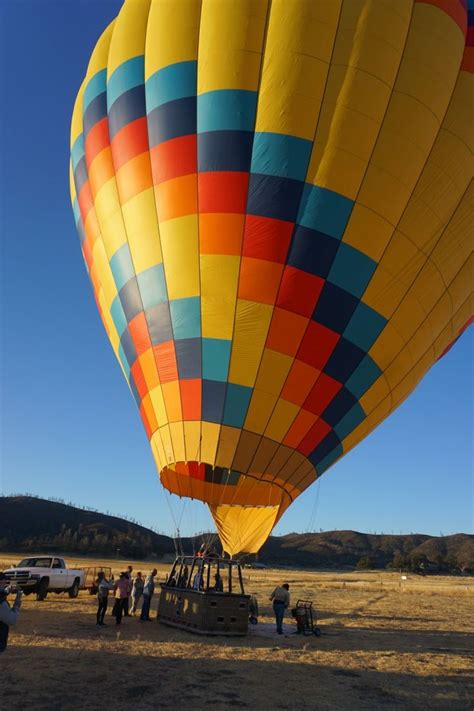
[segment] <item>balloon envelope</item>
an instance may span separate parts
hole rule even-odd
[[[95,47],[74,108],[71,131],[71,196],[84,257],[107,334],[138,406],[163,485],[172,493],[208,502],[227,552],[257,551],[285,509],[306,488],[401,403],[472,318],[472,110],[474,58],[467,11],[458,0],[408,0],[395,3],[324,0],[128,0]]]

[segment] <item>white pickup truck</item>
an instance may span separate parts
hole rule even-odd
[[[44,600],[49,592],[61,593],[68,592],[70,598],[76,598],[80,589],[84,586],[85,578],[85,573],[83,569],[67,569],[63,558],[48,556],[39,556],[24,559],[13,568],[3,571],[4,575],[14,584],[22,589],[25,594],[36,593],[37,600]]]

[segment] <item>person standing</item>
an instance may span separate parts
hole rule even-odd
[[[100,626],[105,626],[104,619],[108,605],[108,595],[110,590],[114,588],[113,575],[109,582],[105,577],[105,573],[101,570],[98,574],[96,582],[98,605],[96,617],[96,624]]]
[[[184,565],[181,573],[178,578],[177,583],[177,587],[180,588],[186,588],[188,583],[189,570],[187,565]]]
[[[198,590],[203,590],[203,568],[201,567],[202,568],[198,568],[193,580],[193,586],[192,584],[193,589]]]
[[[215,583],[213,588],[211,588],[213,591],[218,592],[224,592],[223,581],[223,580],[219,573],[216,573],[214,576]]]
[[[146,578],[143,590],[143,600],[140,621],[150,621],[150,607],[152,598],[154,593],[155,585],[155,581],[154,579],[157,573],[157,569],[153,569],[151,573]]]
[[[127,577],[127,573],[123,572],[120,575],[119,580],[115,582],[114,589],[114,594],[115,600],[112,615],[115,616],[117,625],[121,625],[122,616],[126,607],[131,587],[131,582]]]
[[[144,581],[141,572],[137,572],[135,579],[133,581],[131,593],[131,601],[130,614],[135,616],[136,609],[143,594],[144,585]]]
[[[128,596],[124,605],[124,616],[130,616],[129,607],[130,609],[130,598],[132,587],[132,577],[133,567],[129,565],[128,567],[127,565],[126,575],[128,579],[130,582],[130,591],[129,596]]]
[[[16,591],[16,596],[11,608],[8,602],[7,598],[11,591],[11,587],[9,584],[5,585],[6,580],[0,581],[0,653],[5,651],[7,647],[10,626],[15,626],[19,618],[19,612],[21,605],[21,601],[23,592],[20,590]]]
[[[281,586],[276,587],[270,596],[270,600],[273,601],[273,608],[275,616],[277,629],[277,634],[283,634],[282,624],[283,622],[285,610],[289,606],[290,602],[289,585],[286,583]]]

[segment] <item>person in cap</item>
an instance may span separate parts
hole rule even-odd
[[[283,634],[282,626],[285,610],[289,606],[290,602],[289,585],[286,583],[281,586],[276,587],[270,596],[270,600],[273,601],[273,608],[275,616],[277,629],[277,634]]]

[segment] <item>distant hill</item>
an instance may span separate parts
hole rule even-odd
[[[474,570],[474,535],[458,534],[441,537],[433,537],[421,534],[393,535],[380,534],[380,535],[360,533],[352,531],[334,531],[328,532],[301,534],[295,533],[280,537],[270,537],[259,554],[259,559],[265,562],[278,564],[314,567],[354,567],[364,558],[368,559],[369,567],[384,568],[398,555],[401,561],[427,561],[437,565],[441,570],[451,567],[469,568]]]
[[[66,504],[28,496],[15,496],[13,497],[0,497],[0,550],[6,551],[13,550],[24,552],[55,552],[110,555],[115,557],[118,548],[122,557],[139,558],[165,555],[174,551],[173,540],[169,537],[158,534],[136,523],[130,522],[118,517],[82,509]]]
[[[59,552],[73,554],[115,556],[118,549],[122,558],[148,558],[174,554],[175,546],[172,538],[152,531],[136,523],[117,517],[79,508],[62,503],[29,496],[0,497],[0,551],[37,552]],[[383,568],[396,559],[407,565],[425,561],[445,570],[458,567],[474,569],[474,536],[466,534],[438,537],[419,534],[400,535],[368,534],[351,531],[333,531],[318,533],[294,533],[279,537],[270,537],[259,553],[259,561],[269,565],[317,568],[352,568],[363,563],[368,567]],[[189,553],[202,542],[200,536],[181,540],[184,550]]]

